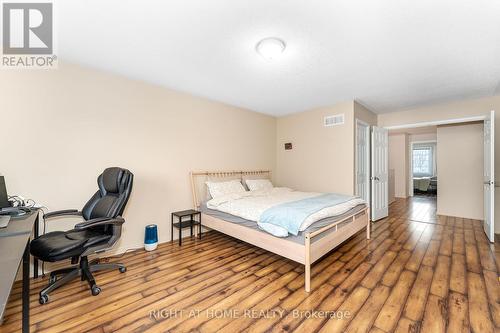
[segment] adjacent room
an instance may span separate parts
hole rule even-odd
[[[426,126],[422,127],[410,127],[406,128],[389,130],[389,181],[388,186],[389,200],[389,204],[393,204],[398,200],[403,200],[410,199],[414,204],[414,210],[411,215],[411,219],[426,222],[435,221],[437,217],[436,213],[437,205],[438,182],[437,171],[437,126]]]
[[[389,143],[388,147],[389,161],[389,204],[393,204],[398,200],[408,200],[412,201],[411,220],[435,223],[439,216],[450,216],[461,218],[484,220],[484,203],[489,199],[484,197],[488,193],[483,190],[484,185],[483,178],[486,173],[485,166],[487,164],[485,150],[484,121],[474,121],[430,126],[414,127],[410,125],[405,125],[401,128],[389,130]]]
[[[431,1],[237,1],[77,0],[1,1],[0,109],[2,149],[0,166],[0,332],[375,332],[379,333],[500,332],[500,197],[495,174],[500,174],[500,137],[495,129],[500,122],[500,1]]]
[[[438,188],[437,165],[437,130],[435,127],[434,131],[430,131],[427,133],[422,133],[421,136],[413,135],[410,138],[410,184],[409,194],[415,196],[423,196],[436,197]],[[424,135],[429,137],[426,139],[422,138]]]

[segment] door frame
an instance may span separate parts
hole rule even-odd
[[[394,129],[399,129],[414,128],[432,126],[456,124],[472,122],[485,121],[491,113],[491,111],[495,110],[489,110],[488,115],[474,116],[459,118],[455,118],[433,121],[423,122],[411,123],[399,125],[384,126],[384,128],[389,130]],[[497,221],[493,220],[494,229],[500,220]],[[493,201],[493,207],[495,204]],[[484,196],[483,199],[484,201]]]
[[[423,122],[411,123],[400,125],[383,126],[388,130],[403,129],[423,127],[445,125],[457,124],[464,123],[482,121],[484,122],[488,116],[486,115],[479,116],[474,116],[458,118],[454,118],[439,120]],[[410,143],[409,148],[409,178],[408,195],[413,197],[413,185],[412,176],[413,172],[412,167],[412,143]]]
[[[408,163],[409,167],[408,174],[408,191],[407,195],[411,197],[415,196],[414,195],[413,173],[413,148],[414,144],[431,143],[436,143],[436,149],[437,147],[437,139],[435,140],[428,140],[414,141],[410,142],[409,149],[409,159]]]
[[[355,121],[356,128],[355,137],[355,180],[354,184],[355,188],[355,191],[357,191],[358,180],[357,178],[359,162],[358,157],[357,151],[358,147],[358,125],[361,125],[365,127],[366,137],[368,141],[366,148],[365,159],[367,174],[365,179],[367,186],[365,192],[365,196],[367,199],[367,203],[370,208],[371,202],[371,191],[370,187],[371,163],[370,159],[371,145],[370,143],[371,139],[371,126],[366,122],[356,118]]]
[[[483,139],[485,156],[489,155],[488,163],[483,166],[485,171],[488,165],[490,166],[490,173],[488,181],[488,188],[486,189],[484,184],[486,184],[483,171],[483,189],[484,197],[489,196],[489,206],[486,200],[483,201],[485,216],[483,221],[489,220],[488,224],[484,223],[483,228],[490,242],[495,242],[495,190],[496,186],[495,177],[495,111],[491,110],[489,118],[489,129],[490,131],[489,154],[487,154],[486,137],[485,134]],[[486,127],[486,120],[483,125],[484,130]],[[487,231],[486,226],[490,226]]]
[[[401,129],[413,128],[433,126],[455,124],[471,122],[484,121],[488,117],[485,115],[481,116],[475,116],[459,118],[453,118],[449,119],[432,121],[424,122],[411,123],[400,125],[384,126],[382,127],[388,130]]]
[[[370,144],[370,149],[371,153],[370,158],[370,185],[371,195],[370,199],[374,205],[370,208],[371,218],[372,221],[377,221],[384,218],[388,216],[389,211],[388,192],[389,175],[388,160],[389,154],[388,131],[386,128],[377,126],[371,126],[370,137],[371,135]],[[377,209],[377,205],[375,202],[376,197],[374,194],[380,184],[381,179],[377,178],[378,173],[374,172],[375,168],[375,158],[378,156],[373,151],[377,142],[375,139],[375,135],[380,131],[383,131],[385,138],[385,145],[382,146],[385,147],[384,155],[385,153],[385,166],[386,172],[384,173],[386,177],[385,182],[385,189],[384,194],[386,195],[387,203],[386,201],[387,206],[381,209]],[[382,215],[377,214],[383,209]],[[377,184],[374,182],[377,181]]]

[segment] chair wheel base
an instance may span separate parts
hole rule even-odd
[[[46,295],[40,295],[39,302],[42,305],[48,303],[49,299],[49,296],[45,294]]]
[[[99,295],[101,291],[101,288],[97,286],[92,286],[91,291],[92,295],[95,296]]]
[[[120,273],[125,273],[127,271],[126,267],[120,267],[119,270]]]

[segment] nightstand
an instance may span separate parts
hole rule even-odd
[[[191,238],[193,235],[193,231],[194,227],[198,225],[198,236],[201,240],[201,212],[194,210],[185,210],[183,211],[173,212],[171,215],[171,240],[173,243],[173,229],[174,227],[178,228],[179,232],[179,245],[182,245],[182,229],[190,226],[191,234]],[[174,223],[174,217],[177,217],[178,222]],[[196,217],[198,218],[196,221]]]

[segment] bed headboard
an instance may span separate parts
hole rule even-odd
[[[267,170],[257,170],[253,171],[194,171],[190,172],[193,200],[193,207],[198,210],[202,201],[208,198],[208,190],[205,181],[221,181],[237,179],[243,181],[244,179],[261,178],[266,178],[271,179],[271,171]]]

